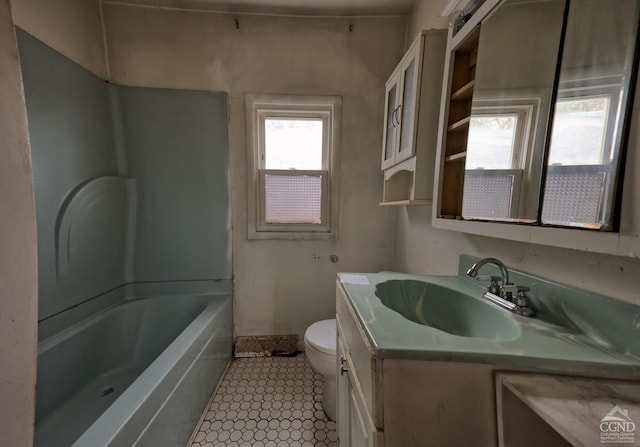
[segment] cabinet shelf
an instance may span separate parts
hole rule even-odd
[[[461,162],[465,160],[466,160],[467,152],[465,151],[463,152],[462,152],[446,156],[445,158],[445,162]]]
[[[462,132],[467,130],[470,122],[470,116],[461,119],[457,121],[450,125],[447,129],[450,132]]]
[[[472,97],[475,80],[472,80],[451,94],[451,99],[452,101],[469,99]]]
[[[448,103],[448,108],[443,104],[443,108],[447,113],[445,124],[441,130],[442,134],[442,145],[439,149],[443,159],[439,180],[440,199],[436,212],[438,216],[455,219],[462,215],[462,197],[464,188],[465,166],[467,141],[471,118],[472,100],[475,87],[475,76],[480,28],[477,24],[471,26],[468,22],[465,32],[449,36],[450,42],[445,71],[450,73],[448,86],[443,87],[449,92],[445,99]]]

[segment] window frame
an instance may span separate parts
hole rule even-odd
[[[567,222],[557,219],[543,218],[545,208],[546,180],[543,186],[539,209],[539,226],[557,226],[569,228],[586,228],[599,231],[614,232],[614,218],[615,211],[610,202],[615,201],[614,193],[609,184],[616,181],[615,170],[618,163],[618,158],[622,156],[621,150],[615,153],[615,145],[619,138],[618,133],[622,131],[619,124],[623,110],[622,91],[624,87],[624,80],[619,74],[603,75],[592,77],[583,75],[572,70],[567,70],[566,79],[559,81],[557,101],[553,111],[554,115],[557,103],[564,100],[571,101],[604,97],[609,99],[609,115],[605,121],[605,127],[603,131],[603,138],[599,156],[600,164],[555,164],[546,166],[549,171],[564,171],[570,173],[581,172],[586,173],[601,172],[605,174],[600,191],[600,200],[598,212],[599,222]],[[551,136],[547,150],[550,154],[553,148],[553,124],[549,130]]]
[[[621,93],[624,83],[620,75],[605,75],[593,78],[583,78],[567,75],[567,79],[559,82],[558,90],[558,94],[555,107],[557,107],[557,103],[563,101],[578,101],[584,99],[591,99],[601,97],[605,97],[609,99],[609,116],[605,123],[605,128],[603,132],[603,137],[602,146],[600,150],[600,164],[610,164],[613,150],[618,137],[617,133],[619,132],[618,125],[622,112]],[[548,149],[549,153],[552,149],[553,139],[551,138]],[[551,136],[553,133],[553,126],[549,130]],[[555,115],[555,108],[553,112]]]
[[[511,210],[516,213],[510,221],[515,222],[528,222],[528,220],[520,217],[530,205],[527,199],[534,199],[530,195],[530,180],[537,178],[542,166],[534,159],[535,153],[534,146],[539,143],[543,133],[538,129],[540,112],[549,102],[548,94],[543,91],[532,89],[512,91],[506,93],[489,90],[478,92],[478,98],[474,98],[470,117],[479,116],[488,116],[513,115],[517,116],[516,129],[514,135],[514,146],[511,161],[511,168],[504,170],[507,175],[514,175],[514,185]],[[478,169],[465,169],[465,175],[474,175]],[[487,173],[476,173],[480,175],[486,175],[490,172],[495,176],[498,170],[488,168]],[[473,221],[492,220],[485,218],[476,218],[466,217],[466,220]],[[537,203],[538,194],[534,196]],[[513,173],[520,170],[518,174]]]
[[[475,101],[471,114],[471,119],[479,117],[487,118],[505,116],[516,116],[516,128],[514,132],[513,145],[509,169],[516,169],[527,170],[531,160],[530,154],[533,143],[534,129],[540,101],[536,98],[534,99],[502,100],[495,103],[491,101]]]
[[[315,239],[326,240],[337,239],[338,205],[338,177],[337,173],[339,148],[342,100],[340,96],[275,95],[269,94],[245,94],[247,140],[248,182],[248,239]],[[323,143],[322,170],[297,170],[265,169],[265,119],[321,119],[323,123]],[[308,223],[298,224],[265,222],[265,175],[275,175],[322,175],[322,183],[321,224]]]

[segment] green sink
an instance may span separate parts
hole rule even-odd
[[[376,295],[386,307],[395,311],[410,321],[437,329],[458,336],[488,339],[502,341],[509,341],[518,338],[521,332],[520,327],[510,314],[478,299],[457,291],[426,282],[414,280],[390,280],[376,285]]]

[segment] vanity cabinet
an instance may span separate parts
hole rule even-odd
[[[341,284],[337,283],[336,299],[338,342],[337,354],[338,382],[337,414],[338,436],[341,447],[423,447],[427,445],[497,445],[495,422],[496,418],[493,369],[490,365],[469,364],[440,361],[431,361],[385,358],[377,356],[349,301]]]
[[[447,35],[444,30],[429,30],[421,33],[412,44],[387,82],[385,88],[385,110],[381,168],[384,172],[384,185],[382,205],[399,204],[431,203],[433,188],[433,174],[436,150],[438,114]]]
[[[511,314],[479,301],[483,290],[463,274],[473,264],[461,258],[460,277],[420,276],[387,272],[339,276],[336,293],[338,404],[337,425],[341,446],[396,447],[463,446],[508,446],[519,447],[543,445],[596,445],[599,439],[600,423],[617,405],[637,424],[640,412],[639,345],[636,341],[638,307],[512,271],[510,276],[516,283],[533,287],[538,314],[535,319]],[[504,331],[503,322],[516,331]],[[562,313],[550,314],[554,309],[562,309]],[[481,306],[496,312],[484,313]],[[599,318],[604,310],[607,319]]]

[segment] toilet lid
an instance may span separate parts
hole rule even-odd
[[[305,339],[311,346],[318,350],[327,354],[335,355],[337,342],[336,331],[336,320],[334,319],[325,320],[319,321],[309,326],[305,333]]]

